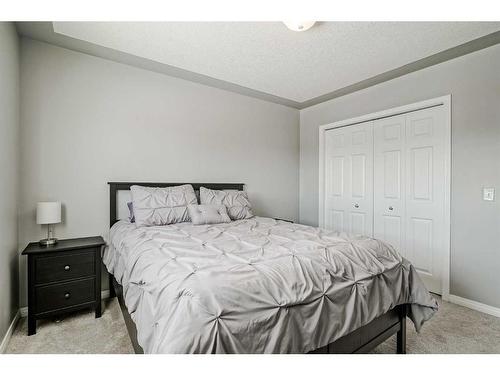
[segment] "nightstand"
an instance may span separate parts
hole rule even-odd
[[[48,246],[42,246],[37,242],[31,242],[21,254],[28,256],[28,335],[36,334],[36,320],[77,310],[91,307],[95,307],[95,317],[99,318],[101,314],[101,251],[105,243],[101,236],[61,240],[54,245]]]

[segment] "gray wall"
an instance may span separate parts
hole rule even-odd
[[[18,309],[18,233],[17,216],[18,206],[19,160],[19,41],[15,28],[12,23],[0,22],[0,341],[1,341]]]
[[[500,46],[494,46],[372,87],[367,89],[302,110],[300,116],[300,222],[307,224],[318,225],[318,129],[320,125],[452,93],[452,146],[451,231],[451,278],[450,293],[500,308],[500,200],[497,195],[495,202],[482,202],[482,186],[495,186],[499,195],[500,181]]]
[[[125,65],[23,38],[21,49],[21,137],[23,150],[21,165],[20,247],[43,236],[42,228],[34,222],[35,202],[42,200],[60,200],[64,206],[62,224],[56,226],[56,235],[60,238],[76,236],[102,235],[107,237],[109,214],[107,181],[245,182],[257,215],[298,219],[299,114],[298,110]],[[25,259],[21,264],[21,303],[25,305]]]

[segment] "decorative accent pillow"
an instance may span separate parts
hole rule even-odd
[[[227,223],[231,222],[231,218],[228,215],[226,206],[222,205],[188,205],[188,212],[191,219],[192,223],[196,225],[207,224],[214,224]]]
[[[134,223],[135,221],[133,206],[133,203],[128,201],[127,206],[129,210],[129,219],[130,223]]]
[[[135,221],[136,227],[147,226],[155,226],[164,225],[188,221],[190,220],[187,208],[188,204],[197,204],[197,199],[193,187],[189,184],[165,188],[147,187],[135,185],[130,187],[134,212]]]
[[[227,207],[228,214],[231,219],[234,220],[248,219],[254,216],[252,210],[251,204],[245,191],[231,190],[213,190],[202,187],[200,187],[200,203],[203,205],[223,205]]]

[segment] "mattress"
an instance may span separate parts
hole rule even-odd
[[[414,267],[391,246],[377,239],[334,232],[318,228],[261,217],[213,225],[195,225],[188,223],[139,228],[126,221],[119,221],[110,229],[110,240],[103,257],[105,265],[123,287],[125,303],[137,327],[139,343],[146,353],[306,353],[326,345],[366,324],[400,304],[410,304],[409,315],[417,330],[434,314],[438,306],[421,281]]]

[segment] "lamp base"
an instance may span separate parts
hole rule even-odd
[[[39,241],[39,244],[42,246],[50,246],[56,244],[58,242],[57,238],[47,238]]]

